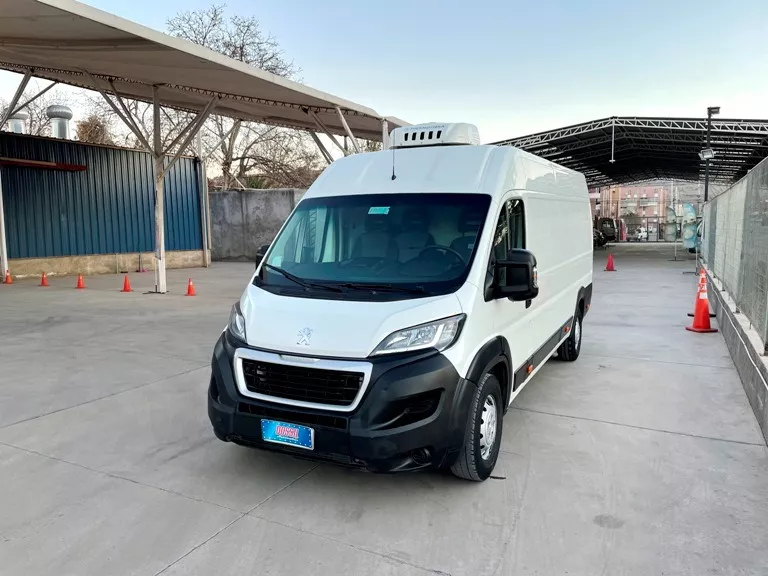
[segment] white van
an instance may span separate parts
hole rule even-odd
[[[333,163],[312,185],[275,238],[231,314],[229,325],[215,346],[208,401],[209,414],[215,433],[221,440],[384,472],[446,467],[465,479],[480,481],[491,475],[501,447],[503,417],[512,401],[551,355],[572,362],[580,353],[583,317],[590,305],[592,290],[592,221],[585,176],[514,148],[480,145],[476,127],[465,124],[432,124],[394,129],[391,150],[349,156]]]

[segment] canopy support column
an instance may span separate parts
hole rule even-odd
[[[183,137],[183,141],[172,158],[166,163],[166,155],[171,152],[171,147],[163,149],[161,125],[161,110],[158,85],[153,85],[153,152],[155,183],[155,257],[157,263],[155,273],[155,292],[161,294],[167,293],[167,287],[164,224],[164,179],[166,175],[195,137],[219,101],[219,97],[213,97],[202,111],[197,114],[196,118],[183,128],[173,145]]]
[[[147,139],[134,120],[132,115],[122,99],[116,91],[112,82],[110,80],[110,85],[117,100],[120,105],[119,109],[112,99],[100,85],[96,78],[86,70],[82,70],[90,79],[94,89],[98,91],[115,113],[136,137],[144,148],[152,153],[153,149]]]
[[[207,152],[202,156],[206,161],[210,154],[215,150],[229,137],[237,125],[237,123],[233,123],[232,127],[223,134],[215,144],[211,146]],[[209,132],[213,133],[212,129],[205,127]]]
[[[59,83],[54,81],[45,88],[37,93],[36,95],[30,98],[23,103],[19,105],[12,111],[11,116],[17,113],[22,110],[28,106],[58,84]]]
[[[110,80],[109,83],[115,98],[123,111],[124,116],[120,116],[119,111],[115,107],[107,94],[102,91],[102,95],[108,102],[123,121],[136,136],[145,148],[151,151],[152,149],[147,140],[143,132],[139,127],[130,110],[127,106],[122,98],[117,91],[112,80]]]
[[[90,72],[82,70],[90,79],[95,89],[99,92],[115,113],[131,131],[145,148],[152,154],[155,189],[155,226],[154,255],[156,260],[155,273],[155,293],[163,294],[167,292],[164,221],[164,178],[184,151],[188,148],[219,101],[219,96],[214,96],[207,104],[180,132],[169,146],[163,147],[161,124],[161,107],[159,95],[160,85],[153,85],[153,126],[152,143],[151,145],[111,80],[109,84],[117,104],[113,100],[100,85],[98,81]],[[207,236],[203,240],[204,262],[208,266],[207,251]],[[181,143],[170,160],[166,162],[166,156],[171,153],[181,140]],[[207,220],[207,211],[203,210],[200,217]]]
[[[153,160],[155,184],[155,247],[154,254],[156,262],[155,271],[155,292],[162,294],[167,293],[164,231],[164,178],[165,174],[164,165],[165,158],[162,152],[162,140],[160,114],[159,87],[154,84],[153,89]]]
[[[333,159],[329,152],[320,140],[316,133],[313,131],[309,131],[310,135],[319,149],[324,158],[329,165],[333,162]]]
[[[388,122],[385,118],[381,120],[382,132],[382,150],[386,150],[390,148],[389,135]]]
[[[2,177],[1,169],[0,172],[0,269],[0,278],[4,283],[5,274],[9,269],[6,238],[4,208],[3,200]],[[0,129],[4,124],[11,117],[32,75],[32,70],[28,69],[25,73],[13,97],[9,103],[6,109],[0,112]]]
[[[0,266],[2,270],[0,273],[0,282],[4,282],[5,274],[9,269],[6,239],[5,224],[3,198],[2,175],[2,170],[0,170]]]
[[[355,153],[360,153],[361,151],[356,139],[353,134],[340,108],[341,107],[336,106],[335,108],[344,129],[348,137],[352,144]],[[345,145],[344,150],[346,155],[349,153]]]
[[[169,151],[173,150],[180,141],[186,136],[188,136],[190,130],[194,130],[193,137],[198,133],[200,127],[195,128],[198,124],[202,125],[207,119],[210,113],[210,109],[218,102],[218,98],[214,97],[198,115],[193,118],[185,127],[181,129],[171,143],[167,145],[166,149]],[[175,157],[171,164],[179,157],[191,142],[191,139],[187,137],[179,148]],[[201,117],[203,118],[202,123],[200,122]]]
[[[178,148],[172,159],[164,169],[163,176],[165,176],[185,150],[187,149],[209,116],[212,110],[218,102],[218,97],[214,97],[208,103],[204,109],[198,113],[194,120],[189,123],[179,134],[162,154],[170,154],[177,142],[184,136],[185,137],[182,143]]]
[[[317,126],[338,148],[345,156],[349,155],[342,145],[330,131],[327,127],[320,119],[312,110],[306,109],[306,113],[312,118]]]
[[[32,69],[27,69],[13,97],[0,117],[0,128],[4,125],[7,120],[11,117],[12,113],[19,110],[15,109],[32,75]]]
[[[200,180],[199,185],[201,224],[201,233],[203,253],[203,263],[204,267],[210,267],[209,252],[209,244],[207,231],[208,229],[208,211],[207,194],[208,194],[206,160],[203,153],[202,139],[200,133],[196,138],[196,154],[199,162]]]

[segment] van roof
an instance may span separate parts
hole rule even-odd
[[[325,170],[306,193],[304,198],[361,194],[402,193],[473,193],[488,194],[497,199],[507,191],[515,189],[559,195],[580,196],[586,194],[586,183],[583,175],[513,147],[488,145],[468,145],[464,146],[439,146],[391,150],[351,155],[336,161]]]

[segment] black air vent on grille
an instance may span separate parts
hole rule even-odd
[[[362,373],[300,367],[243,359],[242,361],[244,378],[247,389],[252,392],[279,398],[340,406],[348,406],[353,402],[362,385],[364,376]]]
[[[312,427],[324,427],[342,430],[346,430],[348,421],[346,417],[310,412],[296,412],[288,410],[245,403],[242,402],[237,405],[239,412],[270,419],[280,420],[278,421],[306,425]]]

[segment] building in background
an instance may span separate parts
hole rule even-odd
[[[8,264],[6,268],[16,277],[50,274],[87,274],[128,272],[154,268],[155,190],[151,155],[147,152],[111,146],[86,144],[61,138],[43,137],[0,131],[0,192],[2,196]],[[164,182],[165,238],[168,267],[204,266],[203,236],[206,232],[201,166],[196,158],[184,156],[169,170]],[[51,111],[55,120],[68,121],[68,111],[60,108]],[[68,134],[67,126],[54,126],[54,132],[64,136]]]
[[[703,184],[696,182],[659,180],[635,185],[604,187],[593,189],[590,194],[594,214],[596,218],[610,218],[622,220],[626,225],[628,239],[657,241],[662,239],[664,222],[667,208],[673,208],[678,217],[678,222],[682,219],[682,203],[692,203],[700,212],[703,192]]]

